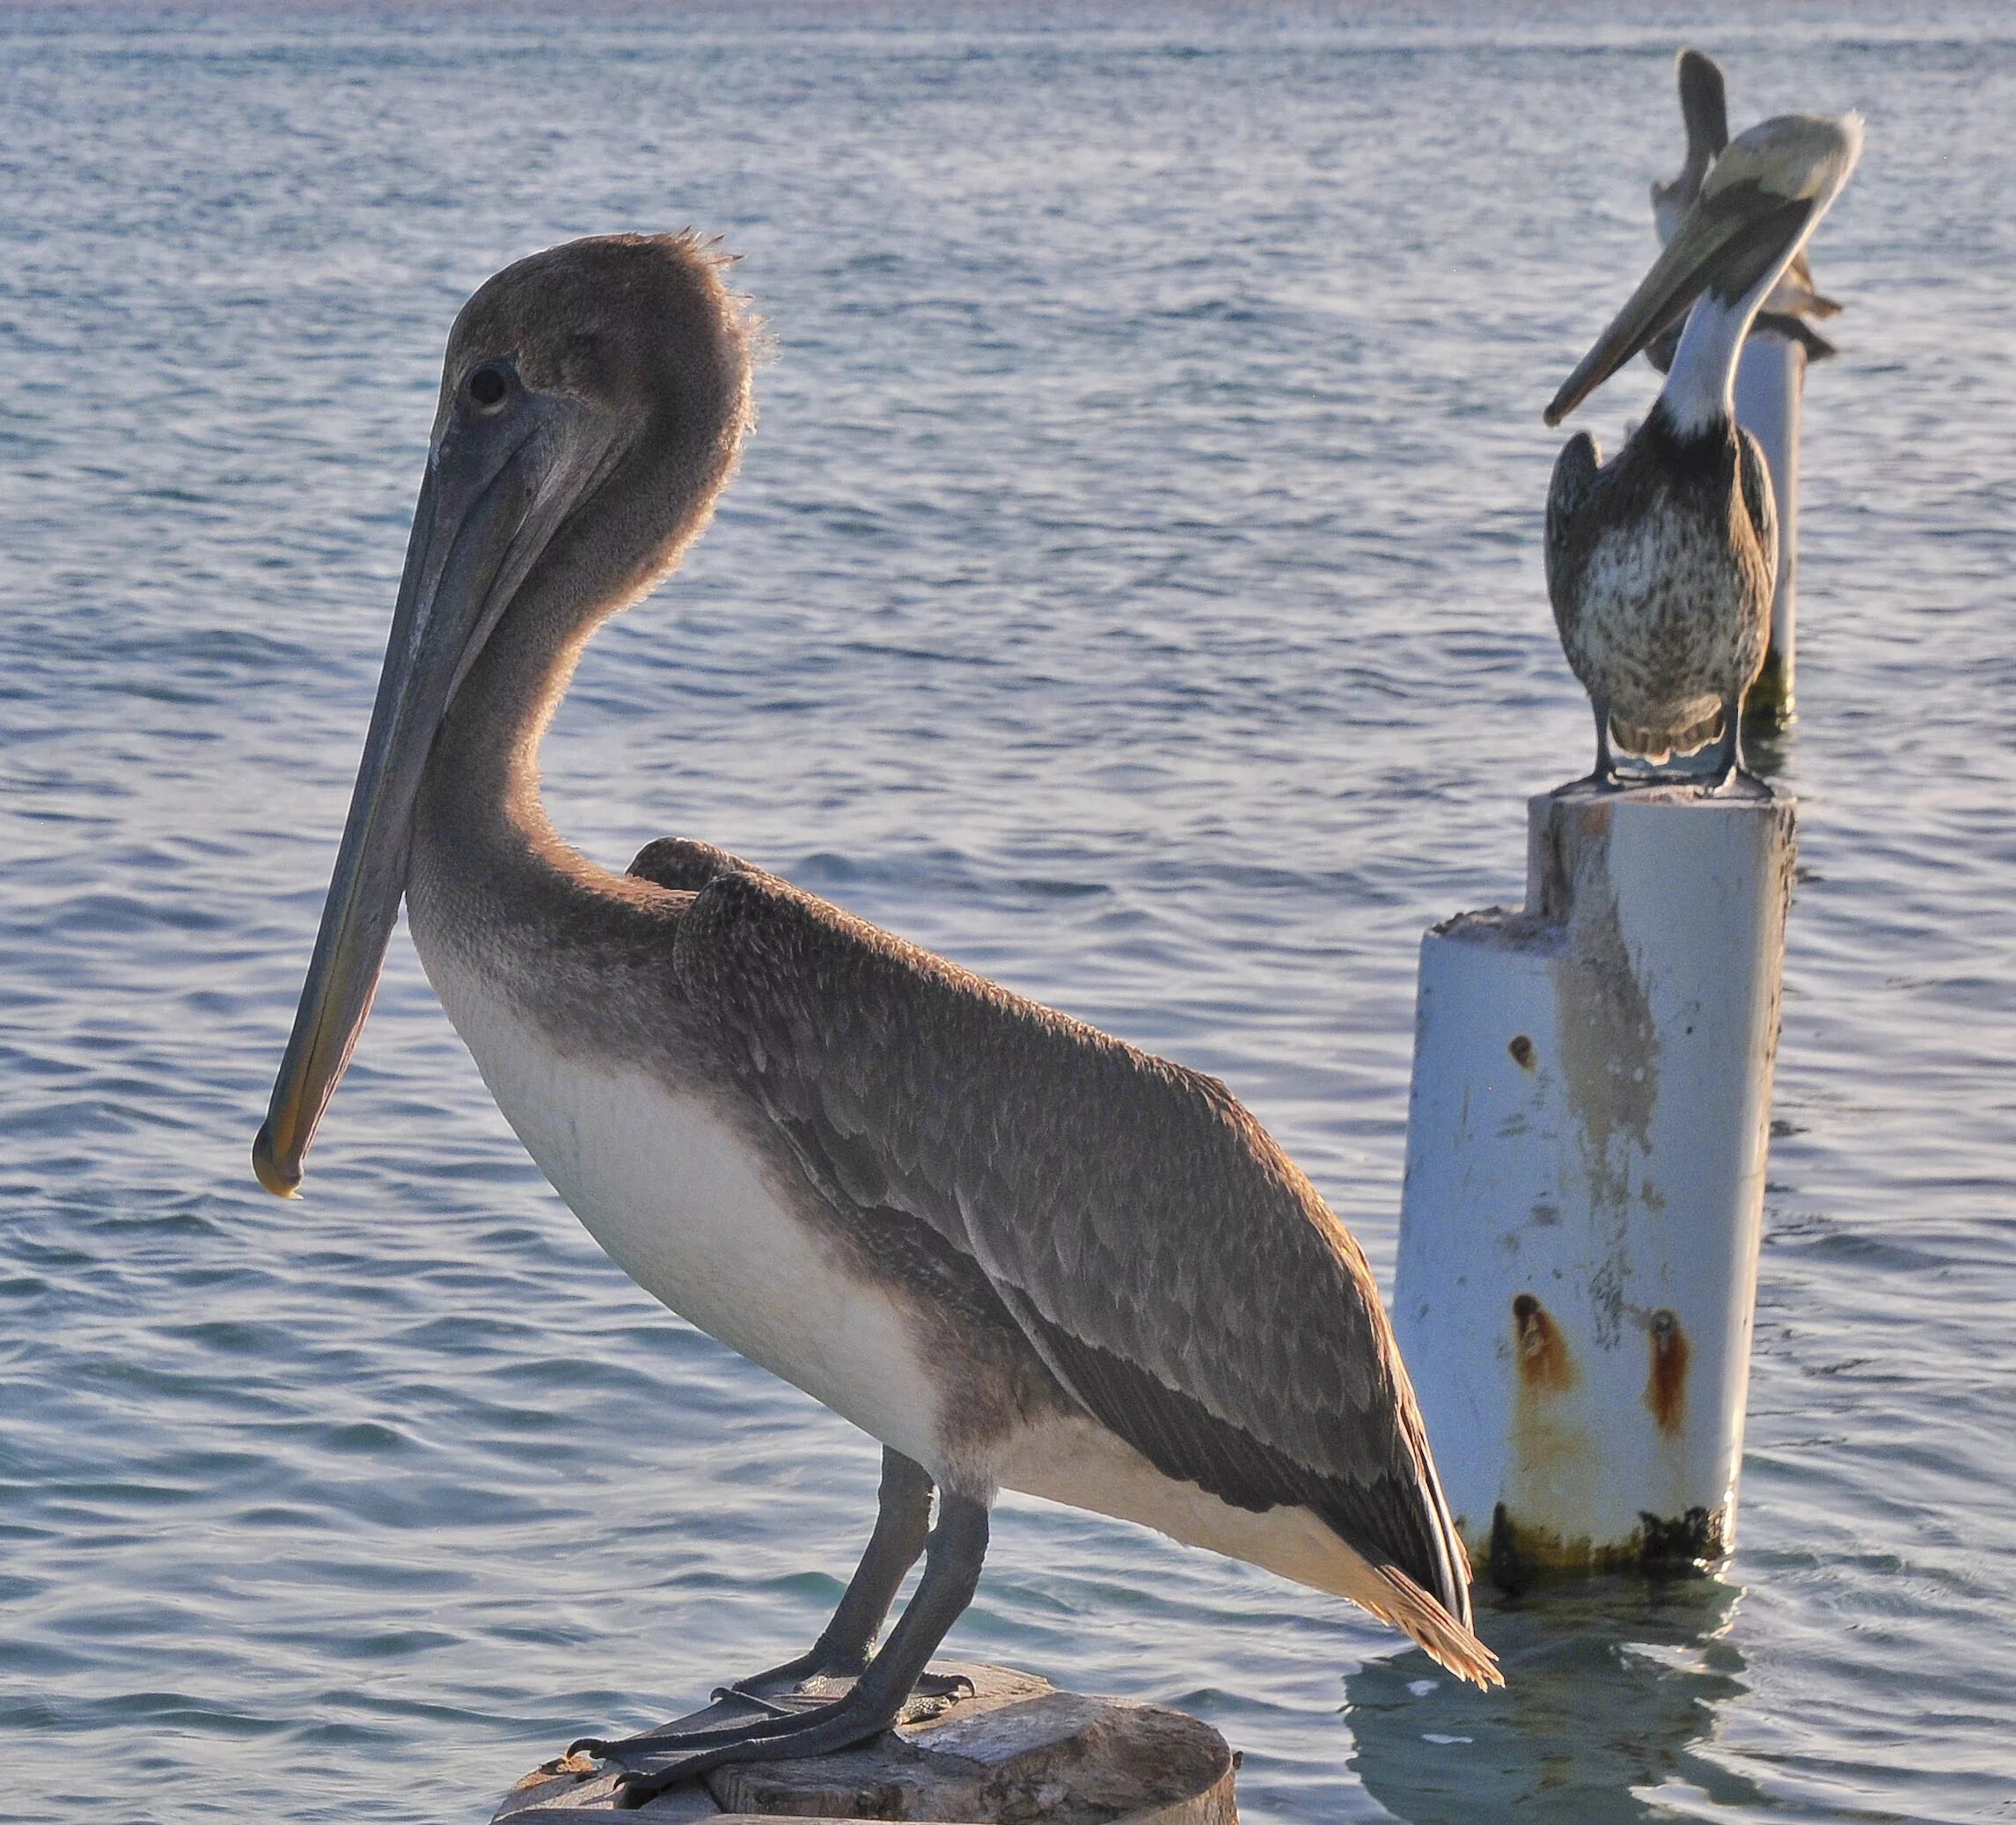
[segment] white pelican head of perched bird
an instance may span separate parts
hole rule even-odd
[[[1547,507],[1547,565],[1550,596],[1569,663],[1591,695],[1598,731],[1596,781],[1614,778],[1610,741],[1655,764],[1720,737],[1712,777],[1724,784],[1741,770],[1741,701],[1764,660],[1777,561],[1776,518],[1767,467],[1754,439],[1736,427],[1733,395],[1737,361],[1756,314],[1852,172],[1862,143],[1860,119],[1792,114],[1762,122],[1733,141],[1709,170],[1693,205],[1640,285],[1555,395],[1543,417],[1554,426],[1673,322],[1685,320],[1671,369],[1653,409],[1609,465],[1586,432],[1571,440],[1557,461]]]
[[[773,1693],[815,1675],[854,1676],[844,1697],[732,1730],[592,1745],[628,1766],[633,1802],[722,1763],[817,1754],[870,1737],[891,1722],[977,1585],[994,1493],[1009,1486],[1143,1523],[1362,1603],[1467,1679],[1496,1682],[1494,1660],[1471,1632],[1466,1555],[1442,1494],[1414,1397],[1361,1251],[1311,1184],[1221,1084],[1025,1000],[704,843],[672,839],[647,847],[624,876],[603,871],[561,841],[539,799],[539,743],[590,633],[666,572],[706,524],[750,424],[749,327],[713,256],[690,238],[612,237],[577,242],[517,263],[480,288],[456,321],[378,697],[309,974],[253,1158],[262,1184],[288,1194],[361,1028],[402,895],[421,960],[503,1112],[549,1179],[618,1264],[669,1307],[863,1428],[884,1447],[880,1519],[835,1617],[810,1653],[744,1683]],[[923,1578],[886,1643],[874,1645],[900,1583],[921,1554]]]
[[[1716,61],[1698,51],[1683,48],[1676,60],[1677,84],[1686,140],[1686,153],[1682,169],[1673,180],[1651,184],[1651,199],[1656,232],[1662,246],[1671,241],[1699,195],[1710,169],[1729,143],[1725,78]],[[1835,355],[1835,345],[1813,327],[1813,320],[1837,316],[1841,306],[1816,291],[1807,247],[1801,246],[1760,308],[1755,327],[1769,328],[1802,345],[1810,362]],[[1661,373],[1669,370],[1681,326],[1677,322],[1647,345],[1646,356]]]

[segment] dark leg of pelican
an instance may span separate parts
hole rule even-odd
[[[804,1706],[775,1703],[773,1697],[816,1677],[856,1677],[866,1668],[873,1645],[905,1577],[927,1548],[932,1487],[927,1473],[911,1460],[885,1447],[877,1518],[869,1543],[832,1617],[811,1649],[795,1659],[715,1689],[714,1699],[733,1697],[754,1703],[775,1717],[803,1716]],[[619,1740],[582,1738],[569,1745],[568,1751],[614,1756],[645,1747],[661,1748],[679,1739],[680,1732],[663,1727]],[[964,1687],[967,1682],[952,1679],[942,1683],[920,1680],[918,1688],[931,1697]]]
[[[877,1518],[864,1553],[830,1623],[807,1653],[717,1690],[715,1698],[732,1696],[751,1700],[778,1714],[788,1714],[788,1707],[772,1704],[769,1696],[818,1676],[857,1676],[866,1667],[872,1647],[903,1580],[926,1547],[929,1528],[932,1487],[927,1473],[912,1461],[885,1447]]]
[[[990,1535],[986,1506],[971,1498],[942,1492],[939,1521],[927,1538],[925,1572],[895,1629],[844,1697],[790,1715],[765,1718],[751,1724],[668,1737],[633,1739],[639,1751],[676,1748],[683,1752],[667,1767],[626,1774],[620,1781],[622,1807],[633,1810],[669,1790],[723,1764],[815,1756],[839,1751],[871,1738],[894,1724],[946,1633],[972,1601]],[[616,1744],[609,1752],[619,1757],[627,1745]]]
[[[1596,731],[1597,748],[1595,766],[1588,782],[1599,788],[1614,786],[1618,783],[1609,741],[1609,707],[1607,701],[1594,701],[1593,705]]]

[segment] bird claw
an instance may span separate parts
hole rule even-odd
[[[910,1696],[913,1698],[936,1699],[974,1697],[977,1689],[970,1677],[960,1674],[939,1675],[927,1672],[920,1675],[913,1686]]]
[[[627,1770],[618,1777],[615,1791],[615,1810],[635,1810],[648,1804],[675,1783],[633,1770]]]

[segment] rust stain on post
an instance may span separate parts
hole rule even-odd
[[[1572,1512],[1573,1492],[1587,1485],[1594,1470],[1594,1447],[1572,1393],[1581,1376],[1559,1326],[1535,1294],[1523,1290],[1511,1301],[1516,1375],[1508,1487],[1495,1508],[1486,1572],[1499,1587],[1513,1591],[1547,1570],[1587,1558],[1593,1549],[1587,1538],[1565,1542],[1540,1519]]]
[[[1644,1399],[1661,1433],[1670,1438],[1681,1433],[1685,1420],[1687,1377],[1691,1349],[1676,1316],[1670,1308],[1660,1308],[1653,1314],[1650,1322],[1650,1366]]]
[[[1536,1067],[1536,1052],[1532,1040],[1525,1034],[1516,1036],[1510,1041],[1507,1048],[1509,1054],[1522,1070],[1532,1071]]]
[[[1519,1374],[1523,1388],[1556,1394],[1573,1387],[1578,1378],[1575,1364],[1554,1321],[1534,1294],[1521,1292],[1513,1301]]]

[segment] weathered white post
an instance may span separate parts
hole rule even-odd
[[[1799,506],[1799,453],[1801,402],[1808,355],[1804,341],[1766,323],[1754,329],[1746,343],[1736,377],[1735,402],[1739,422],[1756,436],[1767,459],[1777,507],[1779,554],[1766,660],[1745,701],[1745,721],[1770,728],[1788,723],[1794,715],[1796,597]]]
[[[1664,784],[1615,791],[1575,785],[1530,801],[1527,908],[1463,913],[1424,938],[1394,1318],[1458,1526],[1482,1573],[1512,1589],[1541,1574],[1711,1563],[1730,1545],[1744,1413],[1794,823],[1792,801],[1766,787],[1723,796]]]

